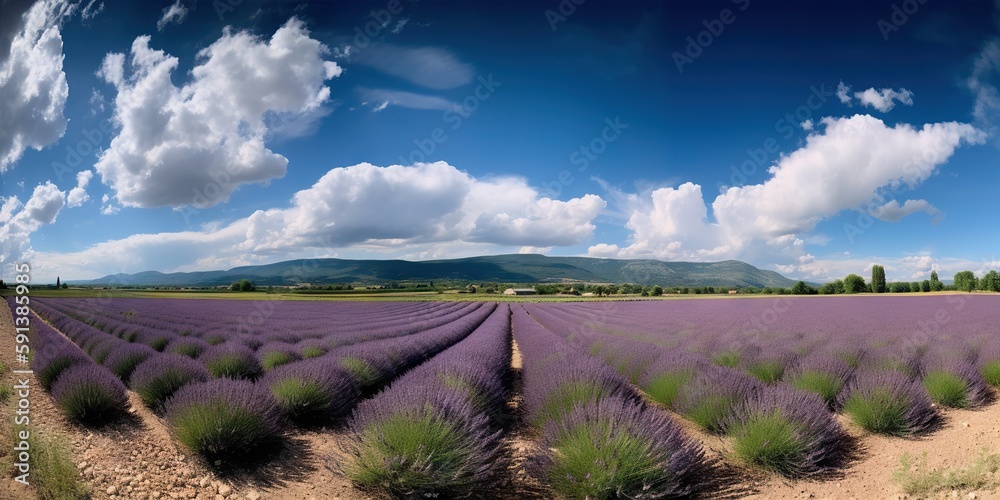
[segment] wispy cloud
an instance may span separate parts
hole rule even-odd
[[[390,106],[396,106],[413,109],[424,110],[437,110],[458,112],[462,110],[461,105],[440,97],[388,89],[370,89],[361,87],[357,90],[361,98],[373,106],[373,111],[381,111]]]
[[[188,13],[188,9],[181,3],[181,0],[176,0],[172,5],[164,9],[161,17],[157,22],[157,30],[162,32],[166,25],[172,23],[181,24],[185,19]]]
[[[470,82],[474,76],[474,67],[460,60],[450,50],[434,47],[407,47],[383,43],[371,45],[350,55],[356,63],[371,67],[383,73],[403,79],[420,86],[440,90],[455,88]]]

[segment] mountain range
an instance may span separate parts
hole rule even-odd
[[[246,278],[259,286],[284,286],[304,284],[363,283],[383,283],[405,281],[455,281],[521,283],[585,282],[590,283],[633,283],[645,285],[700,287],[707,286],[736,288],[749,286],[760,287],[790,287],[796,282],[773,271],[762,270],[744,262],[733,260],[712,263],[698,262],[669,262],[654,260],[634,260],[547,256],[531,254],[513,254],[428,261],[382,260],[353,260],[329,258],[294,260],[262,265],[238,267],[226,270],[166,273],[149,271],[132,274],[116,274],[93,280],[69,282],[85,285],[182,286],[221,286]]]

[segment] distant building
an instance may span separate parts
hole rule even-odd
[[[728,293],[729,295],[738,294],[738,290],[729,290]]]
[[[537,290],[530,288],[509,288],[504,290],[503,294],[508,295],[533,295],[537,294]]]

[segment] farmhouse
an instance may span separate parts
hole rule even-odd
[[[503,294],[508,295],[533,295],[537,294],[536,290],[529,288],[509,288],[504,290]]]

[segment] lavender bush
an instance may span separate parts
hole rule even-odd
[[[827,409],[826,403],[818,395],[780,386],[768,386],[753,395],[744,403],[740,405],[724,425],[727,434],[732,440],[735,455],[747,463],[789,476],[800,476],[829,470],[837,465],[841,456],[841,445],[845,432]]]
[[[152,408],[158,408],[178,390],[185,385],[194,382],[204,382],[211,378],[211,374],[202,364],[183,355],[177,354],[162,354],[143,361],[135,369],[129,382],[130,388],[139,394],[145,404]]]
[[[219,379],[206,382],[189,384],[179,389],[166,403],[166,417],[177,439],[192,451],[207,459],[211,463],[241,462],[273,452],[281,440],[284,423],[280,406],[267,388],[244,380]]]
[[[840,396],[840,405],[845,413],[859,426],[870,432],[894,435],[908,435],[926,430],[934,421],[935,413],[930,398],[920,383],[901,373],[890,371],[863,371],[856,373],[852,381]]]
[[[77,364],[65,369],[53,383],[51,393],[56,403],[70,418],[86,425],[103,425],[124,414],[128,408],[128,397],[126,388],[118,378],[106,369],[93,364]]]
[[[703,453],[695,443],[684,436],[679,427],[663,412],[644,407],[635,400],[607,397],[574,408],[563,418],[547,422],[543,436],[541,448],[555,451],[537,456],[530,466],[535,474],[546,479],[548,484],[558,495],[568,498],[656,498],[685,496],[697,491],[705,475],[705,461]]]

